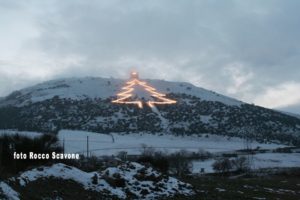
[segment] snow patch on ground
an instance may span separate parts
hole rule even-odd
[[[283,168],[296,167],[300,167],[300,153],[259,153],[249,157],[252,169],[274,168]],[[213,169],[212,165],[215,161],[215,159],[207,159],[209,160],[199,161],[195,161],[191,162],[193,163],[192,173],[196,174],[201,172],[201,168],[205,169],[204,170],[204,173],[212,173],[216,172]]]
[[[0,182],[0,193],[2,192],[5,197],[10,200],[19,200],[19,194],[14,190],[7,184],[4,182]]]
[[[201,161],[193,161],[192,164],[192,173],[195,174],[201,173],[201,170],[202,168],[204,171],[202,173],[214,173],[214,171],[212,165],[215,161],[214,159],[207,159],[209,160]]]
[[[110,167],[103,171],[99,172],[85,172],[79,169],[62,164],[61,163],[55,164],[50,167],[41,167],[22,173],[17,179],[20,185],[24,187],[30,182],[35,181],[41,178],[45,178],[54,177],[66,180],[73,180],[81,185],[86,189],[102,192],[108,191],[109,195],[116,196],[121,199],[127,199],[128,191],[140,199],[155,199],[159,197],[170,197],[176,194],[189,195],[193,195],[194,193],[190,184],[184,183],[172,177],[163,176],[162,174],[154,170],[150,167],[146,167],[140,164],[132,162],[131,163],[127,162],[116,167]],[[113,183],[123,183],[123,185],[113,185]],[[95,175],[97,180],[95,183]]]
[[[253,160],[255,169],[265,168],[276,167],[300,167],[300,153],[260,153],[262,154],[258,154],[254,155],[254,160]]]
[[[201,121],[206,124],[209,124],[211,119],[213,118],[209,115],[202,115],[201,117]]]
[[[157,106],[153,106],[152,108],[151,106],[152,111],[157,114],[157,115],[161,121],[162,127],[164,131],[168,132],[168,129],[167,131],[169,122],[166,118],[164,118],[160,112],[156,107]]]

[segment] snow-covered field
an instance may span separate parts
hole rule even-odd
[[[237,150],[245,148],[243,139],[237,138],[230,138],[221,136],[206,134],[201,137],[195,136],[185,136],[183,137],[171,135],[162,135],[142,134],[125,134],[123,135],[115,133],[111,134],[112,135],[81,131],[63,130],[58,133],[60,141],[64,141],[65,145],[65,152],[70,153],[78,153],[76,152],[84,153],[87,149],[87,135],[89,138],[89,150],[92,155],[115,155],[121,151],[125,151],[130,155],[139,155],[142,149],[142,145],[147,145],[148,147],[152,147],[159,151],[168,152],[168,153],[178,151],[182,149],[195,152],[202,150],[214,153],[219,152],[225,152]],[[274,149],[279,147],[283,147],[283,145],[273,144],[261,144],[254,141],[251,146],[255,149],[258,145],[263,149]],[[204,136],[208,135],[208,137]]]
[[[254,155],[253,164],[253,168],[258,169],[262,168],[277,167],[300,167],[300,153],[265,153],[261,154],[258,154]]]
[[[105,134],[83,131],[65,130],[61,130],[58,134],[59,139],[62,144],[64,142],[66,153],[81,153],[85,154],[87,150],[87,136],[89,143],[89,151],[91,155],[99,156],[108,155],[116,155],[122,151],[126,151],[130,155],[140,155],[144,147],[141,146],[153,147],[155,150],[170,153],[184,149],[191,152],[206,151],[213,153],[231,152],[245,148],[243,139],[231,137],[233,138],[208,134],[203,134],[203,137],[193,136],[183,136],[185,137],[170,135],[156,135],[144,133],[136,134],[124,134],[124,135],[115,133],[111,134]],[[261,153],[253,156],[252,168],[256,169],[274,167],[300,167],[300,153]],[[205,161],[193,161],[193,173],[199,173],[201,168],[205,168],[205,173],[210,173],[214,172],[211,165],[216,161],[213,158]],[[24,131],[6,130],[0,130],[0,136],[4,134],[17,134],[32,137],[37,137],[42,135],[42,133]],[[253,149],[258,146],[262,149],[267,149],[272,150],[280,147],[284,147],[284,145],[272,144],[261,144],[254,141],[251,145]]]
[[[31,138],[38,137],[44,134],[36,132],[24,131],[20,131],[5,129],[1,129],[0,132],[0,136],[5,135],[15,135],[17,134],[22,136],[26,136]]]
[[[252,159],[250,156],[251,164],[251,169],[274,168],[297,167],[300,167],[300,153],[260,153],[254,155]],[[195,173],[199,173],[202,167],[203,169],[204,167],[204,173],[213,173],[214,171],[212,167],[212,164],[216,161],[213,159],[208,159],[210,160],[200,161],[194,161],[193,163],[193,167],[192,172]]]
[[[213,173],[214,171],[212,165],[215,161],[214,159],[207,159],[209,160],[201,161],[193,161],[192,164],[192,173],[196,174],[200,173],[200,172],[202,168],[204,169],[204,173]]]

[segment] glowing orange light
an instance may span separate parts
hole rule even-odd
[[[123,92],[121,92],[117,94],[118,98],[117,99],[112,101],[113,103],[128,104],[135,104],[140,108],[144,107],[143,106],[143,102],[139,100],[133,101],[128,101],[127,102],[128,98],[132,97],[132,93],[134,89],[133,86],[138,85],[142,86],[145,90],[149,92],[151,96],[158,99],[158,101],[152,101],[150,100],[145,103],[152,108],[155,104],[159,105],[168,104],[174,104],[177,102],[174,100],[172,100],[165,97],[167,95],[157,92],[156,89],[150,86],[145,82],[139,80],[137,72],[132,72],[131,74],[131,78],[130,80],[126,82],[126,86],[122,87]]]

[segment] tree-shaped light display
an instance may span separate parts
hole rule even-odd
[[[150,86],[145,82],[144,81],[140,81],[137,73],[132,71],[131,76],[131,80],[127,81],[125,86],[123,87],[122,88],[122,92],[118,93],[117,95],[117,99],[112,101],[113,103],[128,104],[136,104],[139,108],[143,108],[143,104],[142,100],[130,100],[133,95],[134,87],[137,86],[141,86],[144,90],[148,92],[151,97],[157,100],[149,100],[145,102],[145,103],[151,107],[152,107],[156,104],[160,105],[167,104],[174,104],[177,102],[174,100],[172,100],[165,97],[167,95],[157,92],[156,89]]]

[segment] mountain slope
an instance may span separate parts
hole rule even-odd
[[[62,79],[49,81],[30,87],[12,93],[0,101],[0,106],[8,105],[23,106],[31,103],[40,102],[58,96],[61,98],[69,98],[75,100],[80,100],[88,98],[99,98],[103,99],[110,98],[116,95],[116,93],[120,91],[124,84],[125,80],[110,78],[103,78],[88,77],[84,78],[76,78]],[[149,84],[158,89],[159,92],[168,93],[182,93],[195,96],[207,101],[219,101],[228,105],[240,105],[242,102],[236,100],[202,88],[196,87],[191,84],[182,82],[171,82],[160,80],[146,80]]]
[[[242,102],[186,83],[171,82],[160,80],[145,80],[152,86],[156,88],[158,92],[166,93],[168,97],[177,101],[175,105],[159,105],[154,110],[146,106],[142,110],[133,105],[114,104],[110,101],[115,98],[116,93],[120,91],[124,83],[124,80],[109,78],[99,78],[87,77],[55,80],[46,82],[29,88],[14,92],[0,101],[0,129],[15,128],[22,130],[29,130],[49,132],[56,132],[61,129],[76,129],[107,133],[112,132],[157,132],[170,133],[178,135],[209,133],[221,135],[236,136],[265,142],[270,140],[288,144],[300,144],[300,119],[283,113]]]

